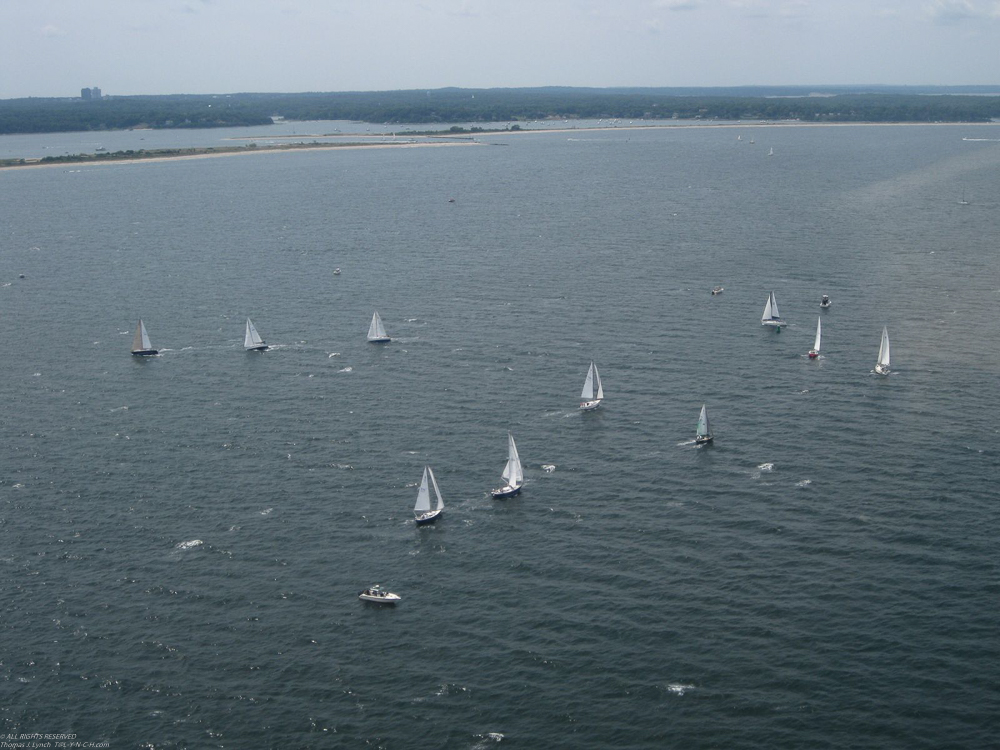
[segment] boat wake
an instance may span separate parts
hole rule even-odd
[[[758,465],[755,470],[750,473],[750,474],[753,479],[757,479],[761,478],[762,474],[769,473],[774,471],[774,463],[763,463]]]
[[[666,686],[666,690],[671,693],[678,696],[682,696],[688,691],[694,689],[695,686],[682,684],[670,684]]]
[[[807,487],[811,484],[811,480],[809,479],[804,479],[798,482],[797,482],[795,486],[798,487],[803,488]]]
[[[338,356],[342,353],[338,352],[332,352],[328,354],[328,358],[332,358]]]
[[[504,734],[497,732],[487,732],[489,733],[475,735],[476,741],[472,746],[472,750],[480,750],[493,744],[501,742],[504,738]]]
[[[336,371],[339,373],[349,373],[353,371],[353,367],[349,366]]]
[[[545,464],[541,466],[542,470],[547,473],[551,473],[555,471],[556,466],[551,464]]]
[[[174,546],[178,549],[191,549],[196,548],[203,545],[204,543],[201,539],[195,539],[189,541],[181,542]]]

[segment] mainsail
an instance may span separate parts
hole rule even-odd
[[[248,317],[246,324],[245,340],[244,345],[246,349],[256,348],[264,345],[264,342],[260,336],[251,320]]]
[[[821,317],[817,323],[817,327],[813,349],[813,351],[818,352],[820,351],[821,339]]]
[[[601,381],[596,365],[592,362],[588,371],[581,395],[580,397],[586,401],[599,400],[603,399],[603,389]]]
[[[890,365],[890,345],[886,327],[884,325],[883,329],[881,343],[878,358],[878,364],[887,367]]]
[[[706,406],[703,404],[699,417],[697,429],[697,437],[706,437],[710,435],[710,429]]]
[[[368,334],[368,339],[370,340],[382,338],[386,338],[387,336],[378,312],[376,311],[373,315]]]
[[[428,479],[429,467],[425,467],[420,485],[416,502],[414,509],[414,513],[423,513],[431,511],[429,488]]]
[[[149,350],[152,349],[151,343],[147,332],[141,319],[140,318],[135,332],[132,344],[132,352]]]
[[[508,482],[511,486],[519,486],[523,480],[523,472],[517,449],[512,435],[509,432],[509,456],[502,475],[503,479]]]

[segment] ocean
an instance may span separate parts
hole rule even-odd
[[[0,170],[0,720],[3,734],[64,733],[115,748],[960,748],[990,747],[1000,728],[1000,639],[997,634],[1000,408],[997,308],[1000,303],[1000,124],[978,125],[702,127],[477,135],[477,145],[269,153],[192,160]],[[434,526],[415,528],[411,513],[424,465],[433,467],[447,508]],[[524,462],[526,482],[519,498],[495,500],[510,430]],[[591,414],[576,408],[591,359],[600,367],[606,400]],[[357,592],[377,582],[403,597],[394,609],[359,602]],[[140,316],[161,355],[146,359],[128,354]],[[892,375],[872,374],[883,325],[892,339]],[[23,153],[63,148],[65,135],[16,137]],[[778,334],[759,322],[771,290],[787,323]],[[246,354],[241,346],[247,316],[273,349]],[[714,445],[692,445],[701,404],[712,418]],[[373,347],[364,337],[377,309],[393,342]],[[823,321],[822,358],[808,360],[818,317]]]

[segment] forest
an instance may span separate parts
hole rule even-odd
[[[716,89],[620,88],[607,89],[556,87],[510,89],[446,89],[367,92],[300,93],[246,93],[207,95],[112,96],[86,101],[79,98],[28,98],[0,100],[0,134],[114,130],[134,128],[200,128],[269,125],[276,116],[291,120],[346,120],[389,124],[522,122],[544,119],[607,119],[796,120],[806,122],[987,122],[1000,118],[1000,87],[884,87],[853,89],[841,87],[756,87]]]

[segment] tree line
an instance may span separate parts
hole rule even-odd
[[[111,130],[134,128],[211,128],[270,124],[275,116],[291,120],[348,120],[390,124],[480,122],[518,122],[554,118],[618,119],[795,120],[810,122],[986,122],[1000,118],[1000,96],[966,87],[952,91],[882,87],[876,90],[763,88],[749,89],[602,89],[551,87],[526,89],[458,89],[280,94],[248,93],[221,95],[111,96],[89,102],[76,98],[33,98],[0,100],[0,134]]]

